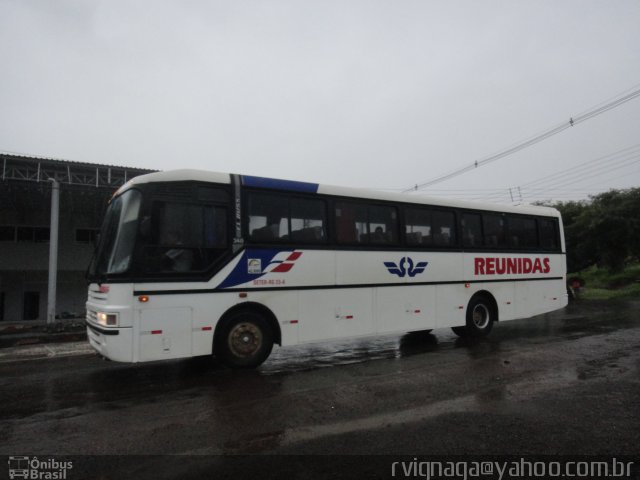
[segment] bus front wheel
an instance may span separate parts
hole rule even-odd
[[[233,368],[255,368],[264,362],[270,354],[273,347],[273,333],[267,321],[260,313],[246,310],[235,312],[229,317],[216,337],[214,351],[217,357],[226,365]]]
[[[485,336],[489,334],[497,317],[493,303],[489,297],[482,295],[473,296],[468,305],[466,315],[466,326],[452,327],[453,332],[459,336],[478,337]]]

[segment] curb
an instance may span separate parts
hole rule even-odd
[[[85,355],[98,355],[86,341],[75,341],[77,342],[55,343],[9,347],[0,349],[0,364],[25,361],[78,356]]]
[[[37,331],[33,331],[22,333],[6,333],[0,332],[0,349],[41,344],[51,344],[73,342],[86,341],[87,337],[84,328],[81,330],[73,330],[57,332]]]

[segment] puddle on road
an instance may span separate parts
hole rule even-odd
[[[300,371],[358,363],[375,360],[403,357],[431,352],[441,348],[443,344],[452,344],[457,337],[444,331],[445,335],[436,336],[425,332],[418,332],[407,334],[403,336],[393,335],[352,340],[354,339],[281,348],[276,347],[268,360],[260,369],[261,373],[272,374]]]
[[[345,365],[381,359],[398,358],[437,352],[454,348],[467,348],[471,357],[481,357],[488,353],[499,351],[503,344],[516,346],[524,342],[529,343],[557,341],[607,333],[620,329],[636,327],[640,324],[637,313],[637,306],[624,304],[606,305],[607,309],[591,304],[572,305],[561,311],[538,316],[528,319],[499,323],[487,338],[477,339],[458,338],[450,329],[438,329],[431,332],[416,332],[403,335],[392,335],[330,342],[281,348],[275,347],[271,357],[259,370],[262,374],[269,375]]]
[[[50,411],[59,408],[99,403],[110,409],[120,401],[125,405],[154,402],[157,395],[172,392],[183,397],[196,398],[203,395],[215,394],[218,401],[224,404],[233,402],[239,391],[277,391],[280,375],[387,359],[399,359],[416,355],[439,356],[453,349],[463,349],[472,358],[480,359],[525,346],[577,339],[605,334],[614,330],[637,327],[640,323],[637,304],[594,307],[591,303],[587,305],[571,305],[564,311],[496,325],[490,336],[484,339],[472,340],[458,338],[450,329],[438,329],[431,333],[419,332],[402,335],[390,335],[279,348],[275,347],[271,357],[256,371],[233,371],[210,359],[194,359],[133,365],[105,363],[104,368],[90,368],[85,375],[70,376],[59,374],[59,363],[45,366],[45,380],[39,385],[15,385],[4,392],[5,405],[13,405],[5,415],[19,417],[39,411]],[[580,378],[590,378],[596,374],[594,366],[587,365],[577,373]]]

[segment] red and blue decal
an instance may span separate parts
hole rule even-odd
[[[229,288],[248,283],[258,279],[269,273],[288,273],[294,266],[296,261],[302,256],[303,252],[297,251],[293,249],[286,250],[278,249],[249,249],[244,251],[238,262],[227,278],[220,283],[217,288]]]

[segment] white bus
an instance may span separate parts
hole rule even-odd
[[[488,334],[495,322],[524,318],[562,308],[567,304],[564,240],[560,213],[553,208],[528,206],[515,207],[457,201],[248,176],[189,170],[178,170],[138,176],[116,191],[106,213],[97,250],[89,270],[87,329],[90,345],[104,357],[120,362],[139,362],[214,354],[231,367],[256,367],[268,357],[274,343],[283,346],[334,339],[451,327],[459,335],[480,336]]]

